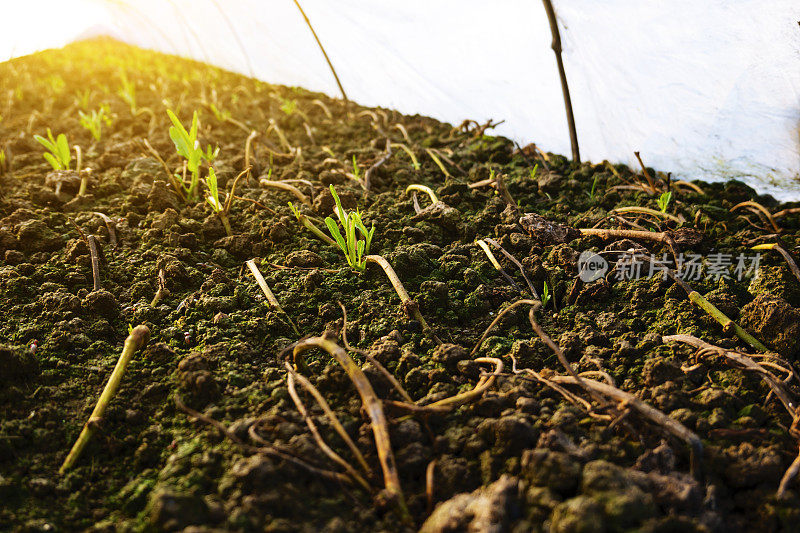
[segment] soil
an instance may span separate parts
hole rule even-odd
[[[778,498],[778,483],[798,452],[790,415],[759,376],[683,344],[662,342],[662,335],[690,334],[723,348],[754,351],[689,301],[684,290],[662,275],[622,281],[613,276],[575,285],[581,252],[640,248],[661,258],[673,253],[665,242],[583,236],[575,229],[595,227],[657,231],[693,229],[698,238],[676,239],[679,253],[751,255],[755,244],[775,242],[774,230],[763,217],[734,205],[753,199],[773,212],[788,208],[736,181],[697,184],[699,190],[673,184],[668,212],[686,222],[643,214],[610,212],[626,205],[658,209],[656,195],[628,187],[647,182],[640,169],[584,163],[518,145],[470,122],[457,127],[424,117],[362,107],[297,88],[274,86],[206,65],[95,39],[0,64],[0,147],[7,156],[0,167],[0,341],[0,529],[19,531],[85,530],[378,531],[763,531],[798,530],[800,491],[795,482]],[[474,358],[500,358],[505,370],[486,391],[450,412],[411,412],[383,404],[408,514],[386,492],[369,418],[348,375],[325,351],[308,351],[299,370],[319,389],[367,461],[369,489],[319,472],[345,472],[321,451],[289,394],[285,364],[300,337],[325,335],[343,346],[341,301],[348,313],[347,334],[354,358],[382,400],[403,400],[361,349],[383,364],[420,406],[474,388],[493,367]],[[793,367],[800,351],[800,285],[778,253],[762,251],[759,276],[697,279],[690,286],[777,353],[776,365]],[[501,310],[531,294],[516,265],[492,247],[509,280],[498,272],[474,240],[490,237],[520,261],[537,292],[552,296],[535,318],[579,373],[602,371],[620,388],[679,422],[702,439],[701,474],[692,475],[688,446],[626,405],[596,398],[569,384],[558,390],[516,369],[532,369],[544,378],[567,374],[551,349],[533,332],[525,305],[505,313],[476,352],[471,349]],[[214,165],[223,191],[245,167],[245,144],[250,128],[260,133],[252,144],[251,175],[239,182],[230,213],[231,238],[207,203],[188,204],[176,194],[161,164],[142,144],[145,138],[173,170],[182,166],[168,133],[167,107],[176,111],[188,127],[192,110],[199,112],[201,144],[221,147]],[[300,210],[319,221],[333,212],[329,185],[375,229],[371,252],[386,257],[442,345],[408,314],[380,267],[370,263],[362,274],[348,267],[342,252],[318,239],[293,217],[287,202],[303,205],[290,191],[260,186],[257,178],[290,179],[311,201]],[[113,400],[74,469],[57,474],[119,357],[129,326],[147,325],[150,343],[134,357]],[[86,194],[79,197],[76,176],[54,176],[33,136],[49,129],[82,148],[84,166],[92,169]],[[354,456],[309,393],[297,390],[327,445],[358,469]],[[97,142],[79,122],[79,112],[105,105],[113,119]],[[799,244],[800,215],[777,218],[784,247],[792,253]],[[271,307],[243,262],[254,258],[286,314]],[[400,148],[370,172],[370,191],[365,194],[362,175],[383,157],[387,139],[409,146],[421,168]],[[419,214],[406,186],[429,185],[442,203],[431,206],[421,193]],[[99,241],[101,289],[95,291],[87,235]],[[135,87],[136,111],[121,96],[123,74]],[[501,174],[504,187],[468,185]],[[657,186],[666,187],[667,176],[647,169]],[[163,272],[163,296],[153,306]],[[101,216],[111,217],[114,238]],[[796,379],[786,389],[796,398]]]

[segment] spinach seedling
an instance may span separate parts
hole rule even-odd
[[[354,176],[357,181],[361,181],[361,170],[357,163],[356,156],[354,155],[352,156],[353,172]]]
[[[182,184],[187,194],[187,200],[191,202],[197,201],[200,178],[200,164],[203,159],[212,164],[219,151],[219,146],[213,150],[208,146],[205,152],[200,148],[200,144],[197,138],[198,130],[198,116],[196,110],[193,114],[192,124],[188,132],[176,115],[168,108],[167,113],[173,124],[169,129],[169,135],[175,145],[177,153],[186,159],[187,168],[191,174],[189,185]]]
[[[329,231],[344,254],[350,267],[360,272],[364,272],[366,263],[365,256],[368,255],[375,228],[374,224],[368,231],[362,222],[360,213],[357,209],[353,212],[348,212],[343,209],[341,202],[333,186],[330,184],[330,190],[336,204],[334,211],[344,231],[344,237],[336,222],[330,217],[326,217],[325,223]],[[356,233],[356,229],[360,234],[360,238]]]
[[[205,181],[208,189],[208,193],[206,197],[206,202],[210,205],[212,209],[219,217],[226,231],[227,235],[232,236],[232,230],[226,213],[225,213],[223,204],[219,200],[218,184],[215,172],[213,167],[209,167],[209,171]]]
[[[127,76],[124,72],[121,77],[122,87],[116,92],[124,102],[128,104],[132,115],[136,116],[137,112],[136,91],[135,83],[128,80]]]
[[[221,202],[219,198],[218,184],[216,174],[213,167],[209,167],[209,173],[205,180],[208,191],[206,198],[206,202],[210,205],[212,209],[219,217],[228,236],[232,236],[233,234],[228,215],[230,211],[236,187],[240,178],[249,173],[251,167],[248,167],[234,178],[233,184],[225,202]]]
[[[668,191],[661,194],[661,195],[657,200],[657,204],[661,212],[664,213],[666,212],[669,205],[672,197],[672,191]]]
[[[69,170],[71,159],[71,154],[66,136],[63,133],[58,135],[55,140],[49,127],[47,131],[48,137],[47,139],[39,135],[34,136],[35,140],[48,149],[50,153],[45,152],[43,155],[44,159],[52,166],[54,170]]]
[[[590,200],[594,201],[596,196],[596,191],[600,175],[596,174],[591,188],[589,192],[587,193],[590,199]]]
[[[92,110],[90,114],[85,113],[79,110],[80,124],[92,134],[93,138],[97,141],[101,141],[102,129],[103,124],[110,126],[111,122],[111,118],[107,115],[108,109],[108,105],[103,105],[97,110]]]
[[[547,282],[544,282],[541,298],[542,306],[542,308],[546,307],[551,298],[550,290],[548,285]]]

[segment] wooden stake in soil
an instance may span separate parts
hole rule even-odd
[[[298,0],[293,1],[302,15],[320,49],[321,50],[330,69],[335,79],[339,89],[342,94],[343,99],[347,104],[348,98],[333,65],[328,56],[309,19],[305,13]]]
[[[555,54],[556,58],[567,116],[573,159],[576,163],[580,163],[580,156],[577,135],[570,94],[562,58],[562,45],[555,11],[550,0],[543,0],[544,6],[548,19],[552,35],[552,42],[551,47]]]
[[[111,400],[115,396],[128,364],[135,352],[144,347],[149,339],[150,331],[146,326],[140,325],[132,330],[125,341],[122,353],[93,411],[72,448],[58,472],[62,475],[75,464],[92,435],[97,423],[101,420],[106,409]]]

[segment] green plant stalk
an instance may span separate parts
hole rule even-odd
[[[755,349],[766,352],[768,350],[761,342],[756,339],[697,292],[693,290],[688,293],[688,298],[699,307],[705,311],[721,325],[726,332],[733,332],[742,340],[746,342]]]
[[[95,425],[102,419],[108,405],[115,395],[128,365],[134,353],[145,346],[149,340],[150,332],[146,326],[140,325],[131,331],[125,341],[122,353],[92,413],[83,428],[79,436],[59,470],[59,474],[63,474],[68,470],[73,467],[94,432]]]
[[[291,202],[287,202],[290,208],[297,219],[302,224],[319,238],[328,244],[334,246],[338,246],[335,240],[323,232],[306,216],[298,211]]]

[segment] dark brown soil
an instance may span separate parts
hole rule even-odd
[[[0,517],[0,529],[19,531],[85,530],[380,531],[764,531],[799,530],[800,491],[794,482],[778,499],[779,481],[798,452],[790,415],[759,376],[685,345],[662,342],[662,335],[690,334],[723,348],[754,352],[687,299],[685,291],[663,276],[620,281],[612,274],[588,284],[575,283],[581,252],[640,248],[661,258],[673,253],[666,244],[642,239],[601,239],[575,230],[594,227],[673,232],[678,253],[752,255],[754,244],[775,242],[774,229],[762,216],[732,206],[753,199],[773,212],[788,208],[738,182],[699,185],[703,193],[676,184],[667,212],[685,222],[639,213],[613,214],[615,207],[637,206],[658,210],[655,195],[625,187],[646,182],[642,174],[620,166],[579,164],[481,132],[473,123],[458,127],[385,109],[367,109],[300,89],[274,86],[193,62],[102,40],[84,42],[0,64],[0,286]],[[306,467],[343,472],[318,446],[288,392],[285,362],[299,336],[328,335],[342,346],[340,300],[348,310],[347,340],[385,366],[420,406],[472,389],[492,366],[472,361],[480,357],[501,358],[505,371],[486,392],[449,413],[412,413],[384,404],[409,517],[386,494],[373,433],[354,386],[338,364],[323,351],[306,352],[304,374],[325,397],[369,464],[368,491],[353,482],[333,481]],[[775,351],[777,366],[793,367],[799,353],[800,284],[779,254],[763,251],[758,277],[691,280],[691,287]],[[546,282],[551,299],[535,318],[579,372],[603,371],[622,389],[681,423],[702,439],[701,475],[690,473],[690,449],[626,404],[598,399],[569,384],[559,391],[511,368],[532,369],[545,379],[566,373],[551,349],[533,332],[525,305],[506,313],[473,356],[470,351],[498,313],[519,299],[532,297],[516,265],[494,249],[507,278],[493,268],[475,239],[493,238],[520,261],[539,295]],[[247,131],[256,130],[250,179],[240,181],[231,212],[232,238],[206,204],[188,205],[175,193],[161,164],[143,147],[145,138],[173,170],[182,164],[168,135],[167,106],[187,123],[197,109],[202,144],[220,145],[216,168],[222,191],[244,167]],[[349,268],[342,254],[299,225],[286,202],[299,200],[283,189],[259,187],[257,176],[293,180],[313,204],[301,211],[320,220],[333,213],[329,184],[376,229],[371,252],[387,258],[442,345],[410,317],[380,267],[371,263],[363,274]],[[130,364],[119,391],[75,467],[62,476],[57,473],[118,359],[129,325],[150,328],[150,343]],[[59,193],[34,136],[49,129],[81,147],[91,177],[84,197],[75,180],[64,179]],[[327,444],[356,468],[358,463],[311,396],[297,389]],[[78,111],[105,105],[113,118],[98,143],[80,123]],[[382,400],[402,400],[377,368],[358,352],[351,353]],[[370,174],[370,194],[352,177],[354,157],[361,175],[382,158],[387,138],[410,147],[421,168],[400,148]],[[243,263],[254,258],[286,314],[271,308]],[[800,243],[798,213],[777,218],[781,241],[791,253]],[[414,183],[432,187],[442,204],[434,205],[421,193],[419,214],[405,188]],[[87,235],[99,240],[101,289],[94,290]],[[501,173],[509,195],[468,185],[488,178]],[[122,71],[135,86],[136,110],[120,97]],[[177,406],[182,403],[206,418],[201,422]],[[116,246],[105,222],[98,211],[114,222]],[[162,271],[164,296],[153,305]],[[264,452],[264,445],[283,451],[285,458]],[[791,379],[786,394],[797,397],[796,380]],[[667,179],[648,169],[660,189]]]

